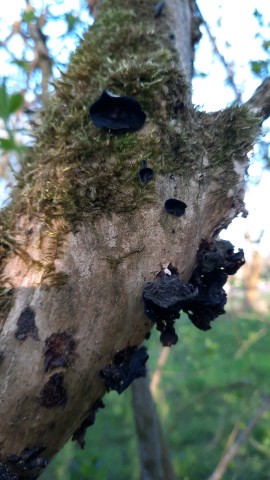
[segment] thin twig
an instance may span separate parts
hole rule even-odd
[[[227,449],[222,457],[215,470],[208,480],[220,480],[224,474],[224,473],[233,459],[237,454],[240,448],[247,440],[252,431],[264,413],[268,408],[270,404],[270,397],[266,397],[263,401],[253,417],[251,419],[245,429],[241,431],[234,443]]]
[[[218,47],[216,42],[216,38],[212,35],[210,28],[208,24],[204,18],[196,2],[196,11],[198,16],[200,17],[202,25],[203,25],[206,31],[213,48],[213,50],[216,55],[219,59],[225,70],[227,75],[227,81],[234,93],[236,101],[240,103],[241,103],[241,92],[238,88],[235,82],[234,77],[234,73],[232,68],[230,64],[226,62],[226,60],[224,56],[220,51]]]
[[[154,398],[156,398],[159,384],[161,379],[162,371],[167,360],[170,351],[170,347],[164,347],[161,352],[158,362],[157,367],[152,376],[150,387],[151,392]]]

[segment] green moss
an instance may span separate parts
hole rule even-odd
[[[120,0],[115,7],[110,0],[106,0],[95,24],[86,34],[81,46],[72,57],[68,71],[56,85],[55,94],[41,115],[41,124],[36,134],[36,146],[29,150],[23,162],[12,197],[12,203],[7,210],[9,230],[7,238],[14,238],[16,220],[21,214],[38,220],[44,224],[44,235],[54,233],[58,246],[44,263],[44,281],[49,278],[52,285],[60,279],[59,273],[54,275],[54,259],[62,253],[60,248],[67,231],[76,227],[78,221],[90,221],[97,216],[113,212],[130,212],[146,203],[156,202],[154,182],[142,186],[137,179],[142,160],[146,160],[156,173],[177,172],[185,176],[188,183],[192,169],[207,153],[210,159],[210,168],[227,161],[234,155],[244,155],[253,142],[257,126],[244,108],[236,108],[210,115],[198,112],[189,106],[190,92],[185,76],[177,63],[177,58],[169,38],[169,31],[167,15],[155,20],[152,5],[148,2]],[[146,130],[119,135],[95,128],[88,115],[89,107],[100,95],[105,88],[119,94],[135,96],[147,115]],[[14,248],[7,244],[4,255],[14,254]]]

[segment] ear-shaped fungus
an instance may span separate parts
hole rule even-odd
[[[138,175],[140,181],[144,184],[145,184],[152,180],[154,176],[154,172],[152,168],[148,167],[147,166],[147,161],[143,161],[142,163],[142,167],[139,172]]]
[[[177,343],[178,338],[174,329],[174,322],[180,315],[180,310],[184,308],[184,305],[197,295],[198,291],[193,285],[184,283],[177,275],[174,274],[170,275],[161,275],[157,281],[153,282],[147,282],[144,287],[143,296],[145,311],[146,315],[156,324],[156,328],[161,332],[160,340],[163,346],[171,346]]]
[[[119,352],[115,355],[112,363],[101,370],[100,375],[104,380],[107,391],[116,390],[120,394],[137,378],[146,376],[146,369],[145,364],[149,357],[145,347],[138,348],[136,347],[129,347]]]
[[[104,90],[100,97],[90,106],[89,113],[95,126],[115,130],[132,130],[132,131],[140,129],[144,124],[146,118],[146,114],[143,111],[140,104],[135,98],[127,96],[118,96],[108,91]]]
[[[187,207],[186,203],[177,199],[171,199],[173,198],[166,200],[164,206],[167,212],[168,213],[176,216],[179,217],[183,215],[184,215],[186,207]]]

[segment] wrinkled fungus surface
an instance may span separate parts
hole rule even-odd
[[[45,468],[48,464],[48,459],[40,455],[47,447],[43,445],[42,446],[32,447],[26,447],[19,456],[14,454],[7,457],[8,463],[12,464],[12,468],[13,468],[19,473],[26,471],[38,470]]]
[[[85,436],[87,428],[93,425],[95,421],[97,411],[101,408],[105,408],[105,406],[102,400],[98,399],[91,408],[88,413],[86,417],[83,421],[79,428],[75,431],[72,437],[72,441],[77,441],[81,448],[82,449],[84,449],[85,445]]]
[[[71,334],[65,331],[63,332],[58,332],[54,333],[46,339],[45,344],[45,370],[46,372],[55,368],[62,367],[67,367],[72,366],[74,362],[74,358],[75,342]]]
[[[10,472],[4,464],[0,463],[0,479],[3,480],[18,480],[18,476],[17,475]]]
[[[39,340],[37,326],[36,328],[35,319],[35,313],[31,307],[26,307],[22,312],[19,317],[17,321],[17,329],[15,333],[15,337],[19,340],[24,341],[29,336],[36,340]]]
[[[171,199],[173,198],[166,200],[164,206],[167,212],[168,213],[176,216],[179,217],[183,215],[184,215],[186,207],[187,207],[186,203],[177,199]]]
[[[145,364],[149,357],[145,347],[138,348],[136,347],[129,347],[119,352],[115,355],[112,363],[101,370],[100,375],[104,380],[107,391],[116,390],[120,394],[137,378],[146,376],[146,368]]]
[[[63,385],[64,376],[63,373],[56,373],[50,377],[49,381],[45,384],[41,392],[40,397],[40,404],[46,408],[50,408],[62,406],[65,406],[67,399],[67,393],[65,388]]]
[[[174,328],[174,321],[180,317],[181,309],[186,313],[193,324],[198,328],[205,331],[211,328],[211,322],[220,315],[225,313],[224,308],[227,300],[227,296],[224,287],[229,275],[235,274],[238,270],[245,262],[243,250],[239,248],[238,252],[234,252],[234,246],[229,242],[224,240],[209,242],[203,241],[197,255],[197,263],[190,280],[188,284],[183,283],[176,274],[168,275],[163,274],[158,276],[156,282],[146,282],[143,292],[143,297],[146,315],[156,324],[156,328],[161,332],[160,341],[165,346],[171,346],[177,343],[178,338]]]
[[[105,90],[94,104],[90,105],[89,113],[95,126],[115,130],[138,130],[143,126],[146,118],[146,114],[143,111],[139,102],[135,98],[127,96],[119,96]]]

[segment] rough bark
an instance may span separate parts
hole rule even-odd
[[[35,147],[25,160],[11,204],[2,215],[1,266],[1,315],[2,319],[0,381],[1,386],[0,409],[0,468],[11,470],[19,478],[38,477],[41,467],[56,453],[79,427],[106,389],[99,372],[113,360],[114,354],[130,346],[140,345],[152,325],[144,313],[142,292],[145,281],[154,280],[163,265],[170,263],[177,268],[182,280],[188,280],[194,267],[201,239],[210,240],[237,215],[244,211],[244,178],[248,153],[257,135],[257,122],[246,108],[234,108],[208,115],[194,110],[191,105],[185,70],[181,68],[174,41],[168,36],[175,26],[169,3],[165,14],[158,18],[154,18],[152,1],[119,0],[114,6],[108,1],[103,2],[95,25],[72,60],[69,71],[57,85],[54,97],[45,110]],[[89,120],[88,107],[105,88],[112,89],[115,93],[135,96],[141,103],[147,115],[147,122],[141,131],[119,135],[98,131]],[[186,214],[180,218],[167,214],[163,203],[172,196],[187,203]],[[147,185],[140,185],[137,174],[144,158],[155,171],[154,180]],[[37,449],[30,459],[38,462],[36,468],[30,470],[27,448]]]

